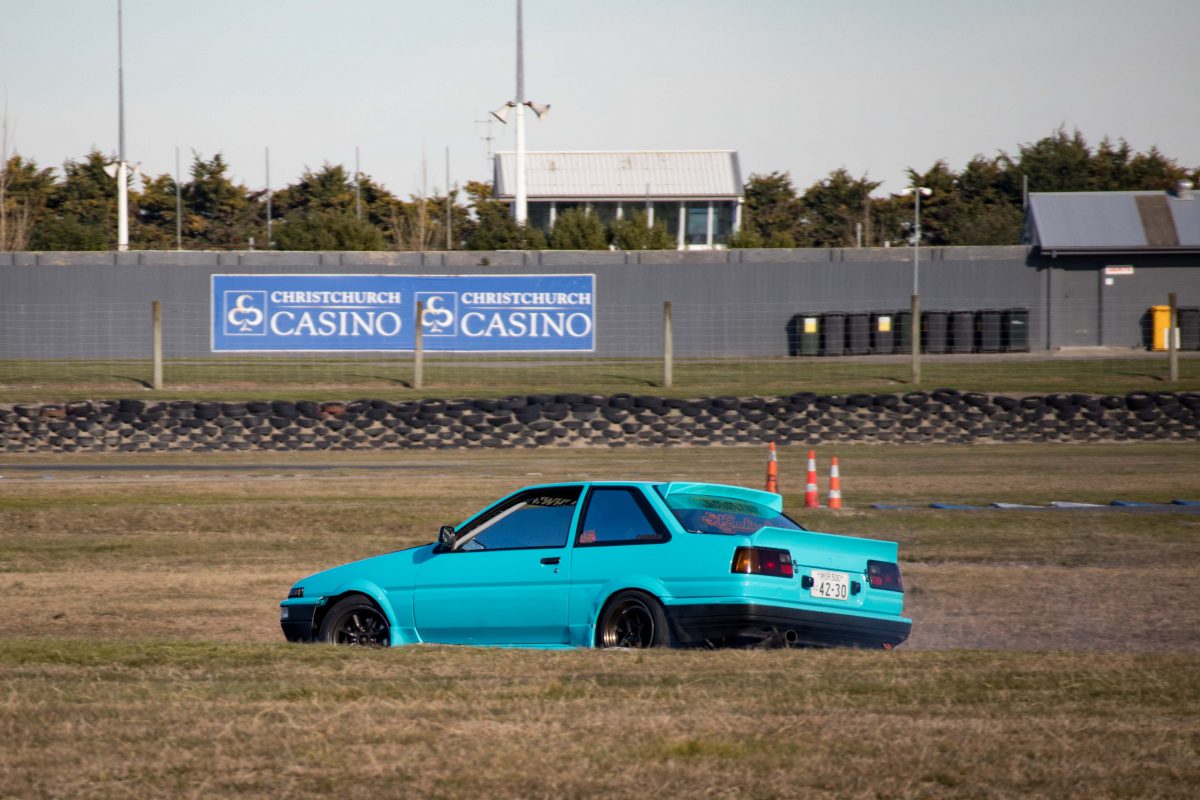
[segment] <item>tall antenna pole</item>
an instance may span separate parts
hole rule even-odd
[[[523,54],[523,29],[522,0],[517,0],[516,6],[517,14],[517,48],[515,114],[516,144],[516,161],[515,220],[520,225],[527,223],[527,199],[525,165],[525,137],[524,126],[525,96]]]
[[[421,185],[418,234],[419,238],[418,249],[419,252],[424,252],[425,248],[426,226],[426,216],[427,210],[426,206],[427,188],[427,161],[423,145],[422,154]]]
[[[118,100],[119,132],[117,178],[118,186],[118,250],[123,252],[128,250],[128,200],[127,193],[128,187],[125,142],[123,72],[123,15],[122,0],[118,0]]]
[[[181,185],[180,152],[177,144],[175,150],[176,218],[177,249],[182,251],[182,208]]]
[[[488,119],[475,121],[476,124],[487,124],[485,136],[481,137],[485,143],[485,169],[491,171],[493,167],[492,143],[493,139],[491,127],[494,118],[489,115]]]
[[[359,153],[359,146],[355,145],[355,186],[356,208],[356,219],[361,222],[362,216],[362,207],[361,184],[360,177],[361,175]]]
[[[266,248],[269,249],[273,246],[272,235],[272,198],[270,176],[270,169],[269,146],[265,148],[265,168],[266,190],[266,215],[267,233]]]

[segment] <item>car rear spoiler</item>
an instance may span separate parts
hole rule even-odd
[[[783,510],[783,499],[781,495],[770,492],[742,487],[717,484],[677,482],[673,482],[665,485],[662,489],[664,497],[670,497],[674,495],[699,495],[726,498],[745,501],[769,508],[777,514],[781,514]]]

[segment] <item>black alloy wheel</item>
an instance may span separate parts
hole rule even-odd
[[[390,629],[386,618],[374,604],[360,596],[345,598],[334,605],[324,619],[319,634],[320,641],[337,645],[368,647],[387,647],[390,643]]]
[[[622,592],[612,598],[602,616],[597,635],[598,647],[644,648],[670,646],[670,634],[665,613],[656,601],[638,592]]]

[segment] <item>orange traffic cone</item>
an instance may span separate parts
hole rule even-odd
[[[766,491],[773,493],[778,493],[778,471],[776,449],[776,445],[773,441],[769,443],[769,456],[767,468]]]
[[[840,478],[838,461],[837,457],[833,457],[831,464],[828,507],[832,509],[842,509],[842,502],[840,486]]]
[[[805,508],[815,508],[819,507],[815,454],[815,451],[809,450],[808,457],[805,496]]]

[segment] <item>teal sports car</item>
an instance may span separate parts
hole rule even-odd
[[[443,526],[435,542],[335,567],[298,581],[281,604],[281,624],[287,640],[376,647],[431,643],[552,648],[756,645],[894,647],[907,639],[912,621],[902,616],[903,590],[896,543],[808,531],[784,514],[779,494],[726,485],[677,482],[575,482],[528,487],[503,498],[457,526]]]

